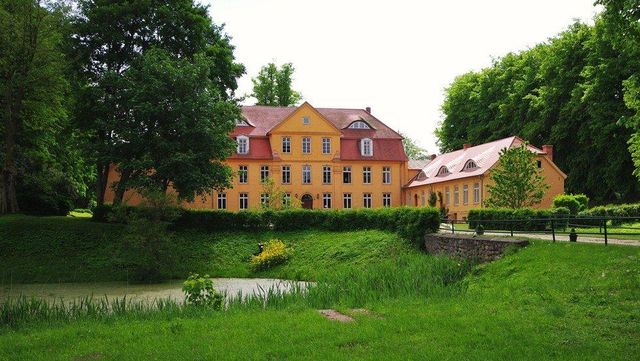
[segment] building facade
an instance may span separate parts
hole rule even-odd
[[[498,164],[501,149],[521,146],[525,141],[515,136],[475,146],[467,144],[462,149],[436,156],[432,160],[413,176],[410,182],[404,188],[405,203],[409,206],[427,206],[431,192],[441,196],[443,205],[449,209],[449,218],[454,219],[466,219],[470,209],[482,207],[484,202],[488,197],[488,185],[492,184],[491,177],[491,169]],[[545,145],[540,149],[527,144],[528,149],[537,155],[537,165],[549,186],[541,203],[535,206],[539,208],[547,208],[551,206],[555,196],[563,193],[566,176],[553,162],[553,146]]]
[[[402,186],[408,183],[407,157],[404,151],[401,136],[372,115],[369,109],[314,108],[307,102],[297,107],[242,106],[242,116],[231,135],[237,142],[236,152],[225,161],[235,172],[231,188],[209,194],[184,205],[189,208],[225,209],[233,211],[259,208],[267,200],[262,181],[270,177],[275,185],[291,199],[296,198],[304,208],[323,209],[374,208],[385,206],[394,207],[403,205]],[[128,204],[137,204],[141,200],[135,193],[130,192],[124,196]],[[109,179],[118,179],[115,169],[111,173]],[[113,194],[109,186],[107,201],[113,199]]]

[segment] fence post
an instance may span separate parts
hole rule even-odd
[[[513,222],[510,222],[510,234],[512,238],[514,236],[513,231]]]
[[[605,242],[605,246],[608,245],[607,227],[607,222],[606,215],[603,219],[604,237]]]
[[[553,242],[557,241],[556,240],[555,232],[554,221],[555,220],[551,219],[551,226]]]
[[[455,234],[454,224],[454,220],[451,220],[451,226],[452,234]]]

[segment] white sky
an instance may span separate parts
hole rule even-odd
[[[273,61],[279,64],[291,62],[295,65],[294,88],[302,93],[304,100],[317,107],[356,108],[372,107],[372,113],[392,128],[400,131],[414,139],[431,153],[437,153],[434,131],[443,116],[440,108],[444,98],[444,90],[457,75],[489,66],[493,58],[530,47],[564,30],[576,19],[591,23],[597,10],[593,5],[594,0],[548,0],[526,1],[513,0],[395,1],[326,0],[322,1],[258,0],[199,0],[211,4],[210,13],[217,24],[225,23],[225,30],[232,38],[237,60],[246,66],[247,74],[240,79],[238,95],[251,93],[251,77],[255,77],[261,66]],[[254,99],[248,99],[245,104],[254,104]]]

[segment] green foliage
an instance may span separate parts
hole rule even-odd
[[[261,182],[262,188],[262,194],[267,196],[268,202],[261,204],[261,209],[266,210],[274,210],[295,209],[301,207],[301,201],[297,198],[287,197],[287,192],[286,192],[274,182],[273,178],[269,177]]]
[[[17,186],[17,195],[22,213],[26,214],[43,216],[46,215],[55,215],[66,216],[73,207],[78,196],[75,189],[69,183],[65,175],[54,169],[50,169],[47,173],[41,172],[23,176]]]
[[[540,203],[548,187],[536,164],[537,155],[527,148],[526,144],[520,146],[501,150],[499,163],[491,170],[490,177],[494,184],[488,185],[489,198],[485,201],[488,207],[497,207],[518,208],[529,207]]]
[[[634,221],[640,218],[640,203],[633,204],[625,204],[613,205],[599,206],[578,212],[578,218],[582,217],[585,218],[598,218],[607,217],[611,218],[626,217],[635,217],[637,218],[630,221]],[[586,224],[591,224],[597,226],[602,224],[602,222],[598,220],[582,220],[579,222]],[[618,225],[625,222],[623,220],[615,220],[611,223]]]
[[[437,196],[435,192],[430,192],[429,196],[428,203],[430,207],[435,207],[437,203]]]
[[[478,144],[514,135],[518,135],[538,145],[554,144],[554,162],[568,175],[565,186],[569,192],[584,193],[596,203],[635,201],[640,197],[640,185],[631,172],[633,164],[626,145],[634,130],[618,122],[638,113],[632,90],[638,83],[628,79],[640,72],[640,47],[629,31],[614,32],[609,9],[597,18],[594,26],[576,23],[547,42],[518,53],[511,53],[494,61],[491,67],[459,76],[447,89],[444,103],[442,107],[445,117],[436,133],[442,152],[461,148],[464,143]],[[619,13],[626,19],[636,18],[637,1],[605,1],[608,6],[624,7],[627,11]],[[619,33],[619,41],[612,41],[612,33]],[[637,21],[626,21],[637,30]]]
[[[302,98],[300,93],[292,89],[293,73],[295,69],[291,63],[283,64],[279,70],[277,65],[272,62],[262,67],[256,78],[252,78],[253,88],[253,92],[251,96],[257,99],[256,105],[279,106],[289,106],[297,104]]]
[[[579,212],[587,209],[589,199],[583,194],[562,194],[555,197],[553,201],[553,208],[564,207],[569,209],[571,214],[574,215]]]
[[[549,220],[554,219],[554,226],[559,228],[566,227],[570,213],[569,209],[564,207],[544,209],[520,208],[522,209],[495,208],[489,208],[471,209],[468,214],[469,228],[476,229],[480,226],[483,226],[484,230],[506,230],[529,231],[541,231],[550,229],[551,225]]]
[[[121,166],[122,176],[116,188],[115,204],[121,200],[125,190],[133,187],[165,189],[171,181],[183,198],[190,199],[216,186],[227,185],[231,172],[219,162],[230,153],[232,145],[228,132],[240,114],[234,92],[237,87],[237,78],[244,73],[244,66],[235,62],[229,37],[224,34],[223,29],[212,22],[206,7],[189,0],[150,2],[143,0],[120,2],[101,0],[80,0],[77,5],[77,13],[73,21],[70,51],[76,71],[78,100],[75,115],[78,127],[91,137],[86,150],[96,164],[97,204],[103,204],[109,166],[116,163]]]
[[[214,289],[212,280],[211,280],[209,275],[200,276],[200,275],[196,273],[190,275],[184,283],[182,289],[185,295],[185,303],[189,305],[198,306],[202,306],[212,308],[218,310],[222,309],[224,297],[221,293]]]
[[[169,273],[164,273],[163,270],[170,270],[176,266],[177,261],[171,251],[172,236],[167,231],[169,226],[178,216],[177,202],[171,196],[160,192],[152,193],[148,192],[144,194],[145,200],[140,210],[123,207],[115,207],[110,216],[110,221],[127,224],[122,242],[127,262],[126,267],[131,270],[131,280],[141,282],[158,282],[167,278]]]
[[[250,262],[252,267],[255,271],[259,271],[266,270],[278,265],[285,263],[289,258],[291,254],[291,250],[285,245],[285,243],[278,239],[272,239],[265,243],[261,253],[252,257]]]
[[[427,150],[417,145],[416,141],[402,133],[398,133],[403,137],[402,141],[405,153],[409,159],[420,160],[424,160],[429,158],[429,153],[428,155]]]

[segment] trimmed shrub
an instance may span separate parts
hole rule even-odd
[[[578,219],[583,218],[607,217],[611,218],[624,217],[637,217],[637,219],[632,219],[629,221],[636,221],[640,220],[640,203],[636,203],[634,204],[624,204],[616,205],[598,206],[578,213]],[[581,224],[597,226],[601,224],[600,220],[583,219],[579,221]],[[621,220],[612,220],[612,224],[617,225],[625,222],[625,220]]]
[[[551,225],[551,219],[554,218],[554,227],[563,228],[567,226],[570,212],[568,208],[562,207],[548,209],[539,209],[523,208],[519,209],[497,208],[491,208],[473,209],[469,211],[468,218],[470,229],[475,229],[482,225],[485,230],[503,230],[526,231],[541,231],[550,229]]]
[[[391,208],[341,210],[321,210],[289,209],[276,211],[266,210],[232,212],[217,210],[193,210],[181,209],[176,220],[172,222],[170,229],[175,230],[195,229],[205,231],[268,230],[289,231],[307,229],[317,229],[337,231],[345,231],[375,229],[396,232],[405,238],[421,243],[424,233],[432,233],[437,232],[440,222],[439,209],[429,207],[421,208],[398,207]],[[107,221],[113,218],[109,216],[113,211],[110,205],[95,208],[93,219],[97,221]],[[125,212],[133,212],[137,215],[143,216],[149,211],[142,207],[125,207]]]
[[[565,207],[569,209],[571,214],[575,215],[579,212],[585,210],[588,204],[588,197],[583,194],[572,195],[574,194],[563,194],[555,197],[553,201],[553,208],[561,207]]]

